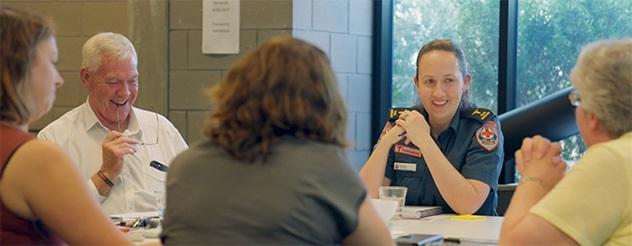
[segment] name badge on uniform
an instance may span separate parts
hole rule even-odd
[[[405,171],[410,171],[415,172],[416,170],[416,165],[415,163],[411,163],[395,162],[394,165],[394,170]]]
[[[422,157],[422,153],[420,149],[414,148],[399,144],[396,144],[394,148],[394,152],[404,154],[415,157],[420,158]]]

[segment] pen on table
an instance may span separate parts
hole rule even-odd
[[[458,238],[449,237],[445,237],[443,240],[445,241],[443,242],[447,242],[460,244],[461,240]]]
[[[485,244],[498,244],[498,241],[496,240],[477,239],[471,238],[461,238],[449,237],[445,237],[444,240],[444,242],[460,244],[463,243]]]

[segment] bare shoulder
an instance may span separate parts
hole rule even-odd
[[[45,169],[54,169],[72,164],[72,162],[59,146],[54,143],[44,140],[38,139],[34,139],[27,142],[18,149],[11,160],[11,162],[18,162],[23,164],[19,165],[24,168]]]
[[[34,218],[35,216],[27,204],[32,197],[34,192],[46,190],[58,186],[57,181],[64,180],[62,177],[66,177],[74,172],[72,162],[58,146],[45,140],[34,139],[25,143],[19,147],[9,161],[4,172],[1,189],[3,194],[3,202],[15,212],[26,218]]]

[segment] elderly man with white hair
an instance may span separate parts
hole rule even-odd
[[[38,137],[57,143],[70,155],[86,179],[90,179],[90,186],[107,214],[158,210],[162,207],[165,185],[167,166],[176,155],[188,147],[175,127],[164,117],[156,113],[133,107],[138,94],[139,76],[137,69],[138,60],[134,45],[125,37],[119,33],[98,33],[83,45],[80,78],[88,93],[87,102],[71,110],[40,131]]]
[[[579,162],[565,175],[565,163],[560,160],[560,144],[552,143],[540,136],[525,139],[521,149],[516,152],[517,167],[522,175],[522,180],[515,193],[506,215],[501,232],[501,244],[522,245],[526,244],[547,245],[575,244],[586,245],[630,245],[632,241],[632,39],[601,41],[588,45],[583,49],[571,74],[571,79],[575,88],[568,97],[576,109],[576,120],[582,137],[589,148]]]

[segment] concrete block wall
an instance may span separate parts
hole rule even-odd
[[[353,143],[348,153],[351,161],[357,169],[366,161],[370,150],[370,101],[372,18],[372,0],[240,0],[240,55],[206,55],[201,53],[202,27],[202,0],[139,1],[117,0],[0,0],[0,4],[8,5],[34,12],[52,19],[56,25],[60,58],[58,67],[66,83],[58,92],[54,107],[44,118],[32,125],[32,130],[38,130],[70,109],[84,102],[87,95],[79,78],[80,54],[83,43],[93,34],[104,31],[120,32],[128,36],[136,46],[139,54],[139,67],[141,86],[137,106],[145,108],[150,105],[170,119],[190,144],[203,138],[202,128],[211,105],[204,93],[206,88],[218,82],[231,64],[247,51],[271,36],[280,35],[292,35],[315,44],[327,53],[338,78],[339,85],[349,112],[348,139]]]
[[[206,89],[219,81],[227,69],[243,54],[268,38],[277,35],[290,35],[292,23],[292,0],[240,0],[240,55],[212,55],[202,54],[201,48],[202,42],[202,0],[176,0],[169,2],[169,90],[169,117],[190,144],[203,139],[202,128],[211,105],[205,94]]]
[[[79,78],[79,73],[81,57],[81,48],[84,42],[92,35],[103,30],[108,30],[128,34],[128,26],[127,4],[125,0],[104,2],[96,1],[73,1],[63,2],[51,0],[30,1],[16,0],[1,0],[0,4],[38,14],[50,20],[55,24],[59,54],[59,61],[57,67],[65,81],[65,85],[57,91],[57,99],[50,112],[37,122],[31,125],[31,130],[39,130],[70,109],[86,101],[86,93]],[[99,20],[107,17],[106,12],[98,11],[104,9],[121,14],[107,22],[107,27]]]
[[[31,131],[37,131],[69,110],[85,102],[87,94],[79,77],[81,58],[81,49],[85,41],[96,33],[103,32],[116,32],[124,34],[135,44],[139,57],[140,88],[136,105],[147,109],[151,104],[160,113],[165,114],[166,91],[164,91],[166,83],[166,60],[166,34],[163,30],[166,17],[166,1],[138,1],[116,0],[105,1],[97,0],[0,0],[1,5],[9,6],[38,14],[52,21],[56,28],[57,43],[59,50],[59,62],[57,67],[66,83],[57,92],[57,98],[51,111],[38,121],[30,125]],[[155,71],[165,71],[164,73]]]
[[[349,115],[348,120],[347,135],[352,144],[348,154],[351,162],[356,169],[360,168],[367,159],[371,149],[370,108],[371,103],[372,19],[372,0],[294,0],[293,11],[293,27],[292,32],[295,37],[311,42],[319,47],[328,54],[333,68],[337,75],[341,93],[345,99]]]

